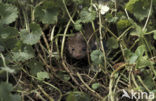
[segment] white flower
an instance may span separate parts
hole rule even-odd
[[[110,8],[108,6],[101,3],[99,3],[96,7],[96,4],[93,4],[93,6],[97,12],[99,9],[102,16],[103,15],[108,12]]]
[[[99,8],[102,15],[103,15],[108,12],[110,8],[106,5],[99,4]]]

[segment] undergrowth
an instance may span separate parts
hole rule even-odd
[[[156,0],[79,0],[0,0],[0,101],[155,101],[156,99],[156,22],[156,12],[155,14],[156,6]],[[88,29],[83,28],[86,25],[90,25],[96,38],[97,48],[89,54],[88,59],[80,60],[75,60],[68,55],[66,55],[66,39],[76,32],[83,32]],[[146,92],[143,95],[142,92]]]

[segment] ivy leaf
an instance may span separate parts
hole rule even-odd
[[[14,5],[8,4],[0,3],[0,23],[3,24],[9,24],[15,21],[18,16],[18,14],[17,7],[13,6]]]
[[[99,64],[103,64],[103,60],[104,58],[103,53],[99,50],[94,50],[91,54],[91,60],[92,60],[94,64],[99,65]]]
[[[112,17],[114,16],[110,13],[107,13],[105,16],[106,22],[107,20],[110,24],[111,22],[114,23],[118,20],[119,17]]]
[[[13,59],[16,61],[23,61],[33,58],[33,55],[25,52],[13,52]]]
[[[21,97],[20,96],[16,94],[12,94],[11,92],[13,89],[13,88],[12,84],[4,82],[1,82],[0,85],[0,101],[21,101]]]
[[[15,37],[19,34],[18,33],[17,29],[13,28],[14,27],[4,26],[6,27],[0,26],[0,38],[2,39],[13,38],[17,38]]]
[[[27,62],[29,69],[30,67],[30,73],[35,76],[37,76],[37,73],[42,71],[43,69],[43,64],[35,59],[30,60],[28,63]]]
[[[156,32],[154,32],[153,38],[156,40]]]
[[[34,52],[31,46],[25,46],[23,49],[16,52],[12,52],[12,59],[15,61],[19,61],[17,62],[21,61],[25,61],[30,59],[34,57]]]
[[[106,48],[107,47],[110,49],[117,49],[119,46],[117,40],[113,37],[112,37],[108,39],[106,44]]]
[[[8,39],[0,39],[0,44],[3,48],[4,46],[4,49],[11,49],[15,48],[15,46],[18,40],[14,38],[10,38]]]
[[[23,42],[24,43],[29,45],[33,45],[37,43],[40,39],[40,37],[42,33],[40,26],[37,24],[31,24],[30,27],[31,31],[29,34],[29,31],[25,30],[26,29],[21,30],[21,39]]]
[[[70,78],[69,74],[64,71],[60,71],[56,72],[57,76],[61,79],[65,81],[69,81],[70,79]]]
[[[133,55],[135,53],[130,52],[132,51],[128,49],[125,49],[124,52],[125,59],[126,57],[127,59]]]
[[[91,21],[95,20],[96,16],[96,11],[91,10],[90,12],[88,9],[89,8],[85,8],[81,10],[80,14],[80,18],[81,22],[86,23],[93,22]]]
[[[135,53],[133,53],[129,60],[129,63],[132,64],[136,62],[138,58],[138,54],[137,56]]]
[[[43,8],[47,8],[45,9],[53,7],[56,8],[60,8],[64,5],[63,4],[62,0],[46,0],[41,7]],[[67,1],[69,0],[64,0]]]
[[[135,53],[131,52],[131,50],[127,49],[125,50],[124,51],[124,55],[128,63],[133,64],[137,61],[138,57],[139,56]]]
[[[78,31],[80,31],[82,29],[82,25],[79,23],[82,21],[78,20],[77,20],[74,25],[74,28]]]
[[[146,75],[144,79],[143,80],[145,85],[151,90],[153,90],[155,87],[155,83],[152,78],[153,78],[151,72],[150,74],[147,73],[143,75]]]
[[[92,83],[92,88],[95,90],[100,87],[100,84],[98,83],[94,83],[93,85]]]
[[[21,96],[19,95],[10,95],[11,99],[10,101],[22,101],[21,98]],[[9,101],[8,99],[7,101]]]
[[[37,78],[40,80],[49,79],[49,76],[47,72],[38,72],[37,74]]]
[[[140,26],[135,23],[133,23],[136,30],[136,31],[130,33],[130,35],[134,36],[138,36],[139,38],[144,36],[145,35],[147,30],[142,30],[141,26]]]
[[[150,4],[149,0],[128,0],[130,1],[126,4],[126,8],[130,13],[134,14],[135,17],[141,21],[146,17],[148,16],[149,8],[150,8]]]
[[[53,6],[49,6],[45,7],[44,6],[40,6],[36,8],[35,11],[35,17],[40,21],[45,24],[55,24],[56,23],[58,18],[57,17],[59,13],[58,9],[57,8],[53,8]]]
[[[143,68],[148,66],[152,66],[154,63],[148,60],[148,57],[144,56],[140,57],[139,56],[139,60],[138,58],[136,65],[136,68]]]
[[[143,56],[143,55],[146,50],[146,49],[145,45],[142,45],[138,47],[135,52],[137,56]]]

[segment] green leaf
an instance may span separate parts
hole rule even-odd
[[[22,49],[26,46],[28,45],[26,45],[20,40],[18,40],[15,44],[14,48],[13,49],[14,52],[16,52],[20,50],[24,50]]]
[[[155,87],[155,83],[152,78],[153,78],[151,73],[147,73],[143,75],[146,75],[144,79],[143,78],[144,84],[149,88],[147,89],[153,90]]]
[[[110,24],[111,22],[114,23],[118,20],[118,17],[113,17],[111,13],[107,13],[105,17],[106,21],[108,21]]]
[[[46,72],[38,72],[37,74],[37,78],[40,80],[49,79],[49,74]]]
[[[99,65],[99,64],[103,64],[103,60],[104,58],[103,53],[99,50],[94,50],[91,54],[91,59],[94,64]]]
[[[145,56],[141,56],[143,57],[139,57],[139,59],[138,59],[136,64],[136,68],[143,68],[148,66],[152,66],[154,63],[147,59],[149,58]]]
[[[13,6],[14,5],[8,4],[0,3],[0,24],[9,24],[15,21],[18,16],[18,14],[17,7]]]
[[[143,56],[143,55],[146,50],[146,49],[145,45],[142,45],[138,47],[135,52],[137,56]]]
[[[22,101],[21,98],[21,96],[19,95],[10,95],[11,99],[10,101]]]
[[[133,54],[130,49],[125,49],[124,51],[124,55],[127,59],[133,55]]]
[[[13,88],[12,84],[5,82],[1,82],[0,85],[0,97],[2,98],[4,94],[5,97],[5,94],[9,94],[13,89]],[[4,91],[5,91],[5,92],[4,93]]]
[[[63,5],[64,7],[62,0],[46,0],[41,7],[46,8],[51,8],[52,7],[57,8],[61,8],[61,6],[64,10]],[[67,1],[69,0],[64,0]]]
[[[93,85],[92,83],[92,88],[95,90],[100,87],[100,84],[98,83],[94,83]]]
[[[37,73],[42,71],[43,69],[43,64],[35,59],[31,59],[27,64],[27,65],[30,69],[31,76],[32,75],[37,76]]]
[[[24,61],[30,59],[34,57],[33,55],[26,52],[13,52],[13,59],[16,61]]]
[[[64,71],[59,71],[56,73],[59,78],[65,81],[69,81],[70,79],[70,75]]]
[[[154,40],[156,40],[156,33],[155,31],[153,36]]]
[[[23,49],[15,52],[12,52],[12,58],[13,60],[18,62],[21,61],[25,61],[30,59],[34,57],[34,51],[31,46],[25,46]]]
[[[112,37],[107,40],[106,47],[108,47],[110,49],[117,49],[119,47],[118,42],[114,37]]]
[[[15,48],[16,44],[18,40],[14,38],[9,38],[7,39],[0,39],[0,44],[3,48],[4,46],[4,49],[11,49]]]
[[[80,31],[82,29],[82,25],[80,24],[80,20],[77,20],[74,25],[74,28],[78,31]]]
[[[126,8],[130,13],[134,14],[134,15],[137,19],[141,21],[141,20],[145,20],[143,19],[148,16],[149,8],[150,8],[150,4],[149,0],[128,0],[130,1],[126,4]]]
[[[23,42],[24,43],[29,45],[33,45],[37,43],[40,39],[42,32],[40,26],[37,24],[31,24],[30,27],[31,31],[29,34],[29,31],[25,30],[26,29],[21,30],[21,39]]]
[[[59,10],[56,8],[55,8],[51,5],[47,6],[40,6],[35,9],[35,17],[40,21],[45,24],[55,24],[56,23],[58,18],[57,17],[59,13]]]
[[[74,92],[70,92],[68,96],[66,97],[66,101],[90,101],[90,99],[85,93],[76,91]]]
[[[5,39],[12,38],[16,38],[18,34],[17,28],[16,30],[14,27],[12,27],[7,26],[3,27],[5,26],[0,26],[0,39]]]
[[[133,36],[138,36],[139,38],[144,36],[147,30],[145,30],[143,31],[141,27],[142,26],[140,26],[136,24],[134,24],[134,26],[136,30],[136,31],[129,33]]]
[[[81,10],[80,14],[80,18],[81,22],[86,23],[93,22],[91,21],[95,20],[97,12],[96,14],[96,11],[91,10],[90,12],[88,9],[89,8],[85,8]]]
[[[134,64],[137,60],[138,59],[138,55],[137,55],[134,53],[133,53],[129,60],[130,65],[131,64]]]
[[[20,96],[16,94],[12,94],[11,92],[13,89],[13,88],[12,84],[4,82],[1,82],[0,85],[0,101],[21,101],[21,97]]]
[[[125,50],[124,51],[125,54],[124,55],[126,59],[127,62],[131,64],[133,64],[137,61],[138,57],[138,55],[132,52],[130,51],[132,50],[127,49]]]
[[[124,29],[129,27],[131,24],[129,21],[130,20],[125,19],[121,19],[117,22],[117,26],[118,30],[124,30]]]

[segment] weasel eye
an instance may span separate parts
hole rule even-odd
[[[73,51],[76,49],[72,48],[72,52]]]
[[[86,48],[81,49],[84,51],[86,51]]]

